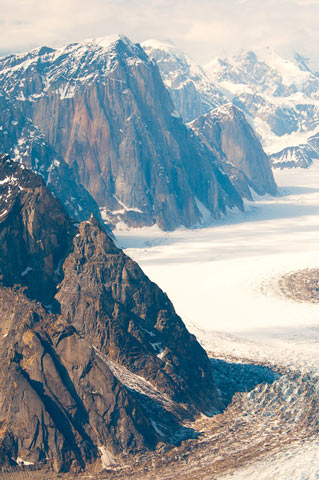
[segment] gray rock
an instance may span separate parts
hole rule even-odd
[[[221,168],[228,174],[236,189],[246,198],[251,198],[249,188],[250,186],[258,195],[263,195],[267,193],[273,195],[277,194],[277,188],[273,176],[268,156],[264,152],[260,142],[245,118],[244,114],[237,108],[231,104],[227,104],[200,117],[189,124],[189,127],[193,129],[203,142],[218,155]]]
[[[76,220],[80,221],[88,219],[93,212],[97,218],[101,218],[98,206],[88,192],[76,179],[73,171],[47,141],[39,129],[33,123],[30,119],[25,117],[21,110],[21,103],[13,99],[0,88],[0,142],[2,151],[8,153],[12,159],[23,164],[37,173],[40,174],[46,184],[51,191],[61,202],[72,217]]]

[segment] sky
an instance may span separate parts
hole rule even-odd
[[[260,47],[269,46],[281,54],[292,51],[296,51],[317,57],[319,50],[319,0],[84,0],[0,0],[0,54],[23,51],[42,45],[55,47],[86,38],[104,36],[116,33],[126,34],[131,40],[138,42],[152,38],[172,41],[200,64],[205,64],[216,56],[222,56],[239,48],[252,49]]]

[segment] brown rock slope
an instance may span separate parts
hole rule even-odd
[[[93,217],[76,227],[58,202],[47,189],[40,178],[7,157],[0,157],[0,362],[0,467],[16,465],[21,460],[35,464],[35,469],[47,464],[57,471],[82,469],[88,466],[98,468],[109,463],[120,462],[123,455],[154,449],[161,443],[175,443],[193,434],[191,430],[183,429],[180,423],[183,418],[190,418],[198,412],[211,413],[219,408],[220,404],[209,360],[194,336],[190,335],[165,294],[147,278],[136,264],[118,249]]]

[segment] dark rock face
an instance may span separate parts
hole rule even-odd
[[[57,471],[76,470],[90,466],[96,468],[120,461],[123,455],[154,448],[162,442],[173,443],[193,434],[180,426],[180,421],[199,412],[214,413],[221,407],[210,363],[205,352],[185,327],[166,295],[144,275],[139,266],[117,248],[94,217],[76,227],[60,204],[46,188],[41,178],[3,155],[0,159],[0,329],[0,466],[16,465],[19,458],[38,466],[48,465]]]
[[[190,404],[203,411],[210,411],[212,404],[207,393],[210,389],[211,398],[215,397],[211,372],[206,363],[206,355],[193,336],[189,335],[181,319],[177,316],[171,303],[163,292],[145,276],[136,263],[123,254],[106,235],[93,218],[90,222],[82,223],[74,240],[74,247],[64,264],[64,279],[60,285],[56,298],[61,305],[61,313],[82,334],[109,358],[137,374],[142,376],[155,385],[157,389],[168,395],[176,401]]]
[[[81,44],[73,44],[56,51],[33,51],[26,55],[12,56],[0,61],[0,81],[4,89],[17,100],[24,113],[40,128],[46,139],[71,167],[77,180],[87,188],[104,212],[104,218],[116,223],[121,220],[132,226],[158,224],[161,228],[170,230],[182,225],[189,227],[199,223],[202,218],[197,199],[207,208],[213,217],[217,218],[229,208],[236,206],[242,208],[241,200],[231,186],[225,187],[224,177],[212,167],[215,159],[207,149],[203,149],[197,138],[191,136],[176,113],[169,95],[163,84],[158,68],[147,56],[141,47],[132,43],[125,37],[87,41]]]
[[[45,302],[53,298],[54,283],[57,279],[59,263],[67,251],[68,237],[73,229],[71,222],[58,201],[49,193],[40,177],[35,175],[16,162],[11,161],[3,156],[0,160],[0,219],[1,223],[0,240],[0,278],[4,284],[10,286],[23,283],[33,298],[37,297]]]
[[[22,103],[9,97],[4,91],[0,89],[0,142],[2,151],[7,152],[12,158],[30,168],[41,175],[45,183],[52,192],[61,202],[72,217],[79,221],[88,219],[93,212],[97,218],[101,218],[98,206],[85,188],[77,181],[74,173],[59,154],[47,142],[44,136],[37,127],[35,127],[31,120],[25,117],[21,110]]]
[[[221,166],[229,176],[235,187],[244,197],[250,198],[249,186],[260,195],[267,193],[275,195],[277,191],[269,160],[255,134],[245,118],[244,114],[237,108],[230,103],[192,121],[189,125],[195,132],[206,146],[219,154],[220,162]]]

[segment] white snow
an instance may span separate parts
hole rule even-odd
[[[34,465],[34,463],[30,462],[27,461],[22,459],[21,457],[17,457],[17,459],[15,460],[18,465],[26,465],[26,466],[30,465]]]
[[[6,177],[2,180],[0,180],[0,185],[9,184],[13,184],[17,182],[17,178],[12,175]]]
[[[143,213],[139,208],[135,207],[130,207],[126,205],[114,194],[113,195],[116,200],[123,208],[122,210],[114,211],[111,213],[118,214],[116,213],[120,213],[122,214],[126,212],[124,211],[131,211],[139,213]]]
[[[111,452],[104,446],[101,446],[97,448],[100,450],[101,454],[101,458],[102,466],[103,468],[107,468],[110,466],[115,464],[116,462],[115,458]]]
[[[303,85],[311,76],[310,72],[306,72],[301,70],[294,62],[279,55],[270,48],[266,47],[267,48],[262,48],[256,49],[256,53],[259,59],[261,60],[278,72],[279,72],[283,79],[285,84],[295,84],[297,88],[301,89]]]
[[[222,480],[308,480],[318,480],[319,476],[319,445],[318,441],[310,441],[308,442],[296,443],[293,448],[287,449],[271,457],[270,459],[259,461],[239,470],[222,477]]]
[[[165,435],[161,430],[158,425],[154,420],[150,419],[150,421],[154,429],[158,435],[163,436],[161,437],[165,437]]]
[[[258,197],[255,203],[246,202],[246,213],[231,214],[207,229],[181,230],[170,233],[145,229],[116,232],[119,245],[130,247],[125,251],[140,263],[145,272],[167,292],[177,311],[188,325],[204,332],[218,331],[248,340],[256,340],[265,342],[282,341],[292,343],[298,334],[312,342],[319,340],[319,308],[313,304],[294,303],[274,294],[267,286],[270,281],[284,273],[302,268],[319,266],[319,168],[317,164],[308,170],[298,169],[292,171],[276,172],[281,194],[277,197]]]
[[[319,305],[293,302],[279,294],[274,285],[280,274],[308,267],[319,267],[319,163],[308,168],[274,172],[279,188],[279,197],[256,197],[256,202],[246,202],[246,212],[233,214],[204,229],[187,230],[183,229],[170,233],[149,229],[129,230],[117,233],[118,243],[127,247],[126,253],[138,261],[147,275],[167,293],[190,330],[195,333],[206,349],[218,357],[228,357],[261,362],[286,367],[317,378],[319,373]],[[311,480],[319,478],[319,442],[310,437],[306,442],[293,444],[274,455],[262,458],[222,478],[226,480]],[[286,398],[285,402],[289,402],[291,392],[287,389]],[[298,421],[291,418],[289,422]]]

